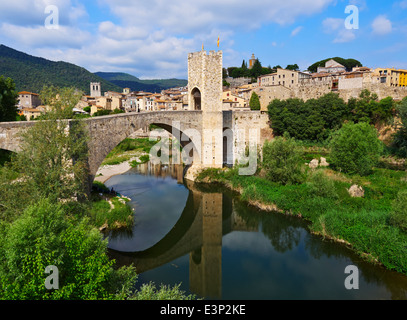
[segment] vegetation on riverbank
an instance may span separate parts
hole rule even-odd
[[[130,199],[117,194],[114,190],[109,190],[102,182],[94,181],[90,201],[91,207],[89,213],[93,224],[102,231],[109,231],[123,229],[131,229],[134,225],[134,215],[132,209],[126,204]]]
[[[130,165],[134,167],[135,166],[142,163],[148,162],[149,160],[148,154],[152,146],[153,146],[158,142],[152,141],[148,138],[139,138],[135,139],[127,138],[120,143],[110,152],[102,163],[102,166],[109,165],[116,165],[131,160]]]
[[[402,200],[397,201],[398,191],[407,188],[406,172],[375,168],[370,176],[362,178],[358,176],[351,176],[339,173],[326,168],[310,172],[305,183],[283,185],[270,181],[260,174],[252,176],[239,176],[237,169],[208,169],[202,172],[198,180],[202,182],[220,183],[240,193],[241,199],[264,210],[274,210],[287,214],[299,216],[309,221],[310,231],[323,237],[346,243],[362,255],[373,261],[381,263],[388,268],[407,274],[407,235],[403,229],[391,223],[393,205],[402,205]],[[355,182],[362,184],[366,195],[362,198],[352,198],[346,190]]]
[[[240,193],[241,199],[264,210],[273,211],[301,217],[309,222],[309,229],[312,233],[317,234],[326,239],[342,242],[353,249],[366,259],[407,275],[407,208],[406,204],[407,176],[405,169],[391,169],[383,157],[380,162],[376,153],[383,147],[369,134],[359,135],[359,130],[375,130],[364,122],[359,124],[344,126],[338,134],[350,133],[359,139],[332,139],[331,143],[322,146],[305,144],[288,137],[278,137],[271,143],[264,145],[263,158],[259,163],[257,173],[252,176],[239,175],[238,168],[228,169],[206,169],[198,177],[198,181],[208,183],[219,183]],[[312,168],[307,164],[314,158],[320,160],[322,155],[331,164],[327,167]],[[364,197],[352,197],[348,190],[353,185],[361,186],[364,191]],[[353,149],[366,154],[364,158],[353,157],[344,146],[350,143],[353,144]],[[342,163],[351,164],[354,160],[363,170],[354,170],[355,166],[344,167]],[[339,151],[332,156],[332,151],[336,147]],[[376,146],[375,150],[369,149],[372,145]]]

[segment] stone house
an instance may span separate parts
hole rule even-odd
[[[39,96],[40,95],[35,93],[24,91],[18,93],[18,104],[17,106],[19,109],[26,108],[34,109],[41,105],[41,101]]]

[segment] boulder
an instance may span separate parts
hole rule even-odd
[[[325,167],[329,166],[329,163],[327,163],[326,158],[322,157],[320,159],[320,166]]]
[[[317,159],[313,159],[309,164],[309,167],[312,169],[314,169],[318,167],[319,161]]]
[[[362,187],[355,184],[348,189],[348,193],[349,193],[351,197],[363,197],[364,195],[364,191]]]

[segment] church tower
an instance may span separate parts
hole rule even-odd
[[[90,85],[90,96],[95,97],[101,97],[101,86],[100,82],[91,82]]]

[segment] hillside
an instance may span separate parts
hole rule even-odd
[[[187,85],[187,80],[177,79],[167,79],[145,80],[141,80],[136,77],[126,73],[104,72],[96,72],[95,74],[100,77],[114,84],[123,88],[129,88],[133,91],[161,92],[161,90],[176,87],[182,87]]]
[[[85,94],[89,94],[90,86],[90,82],[101,82],[102,91],[112,90],[115,91],[122,91],[121,87],[110,82],[83,68],[73,64],[61,61],[57,62],[52,61],[39,57],[35,57],[0,44],[0,75],[12,78],[15,82],[17,91],[28,91],[38,93],[41,91],[44,85],[52,85],[62,87],[75,87],[85,92]]]

